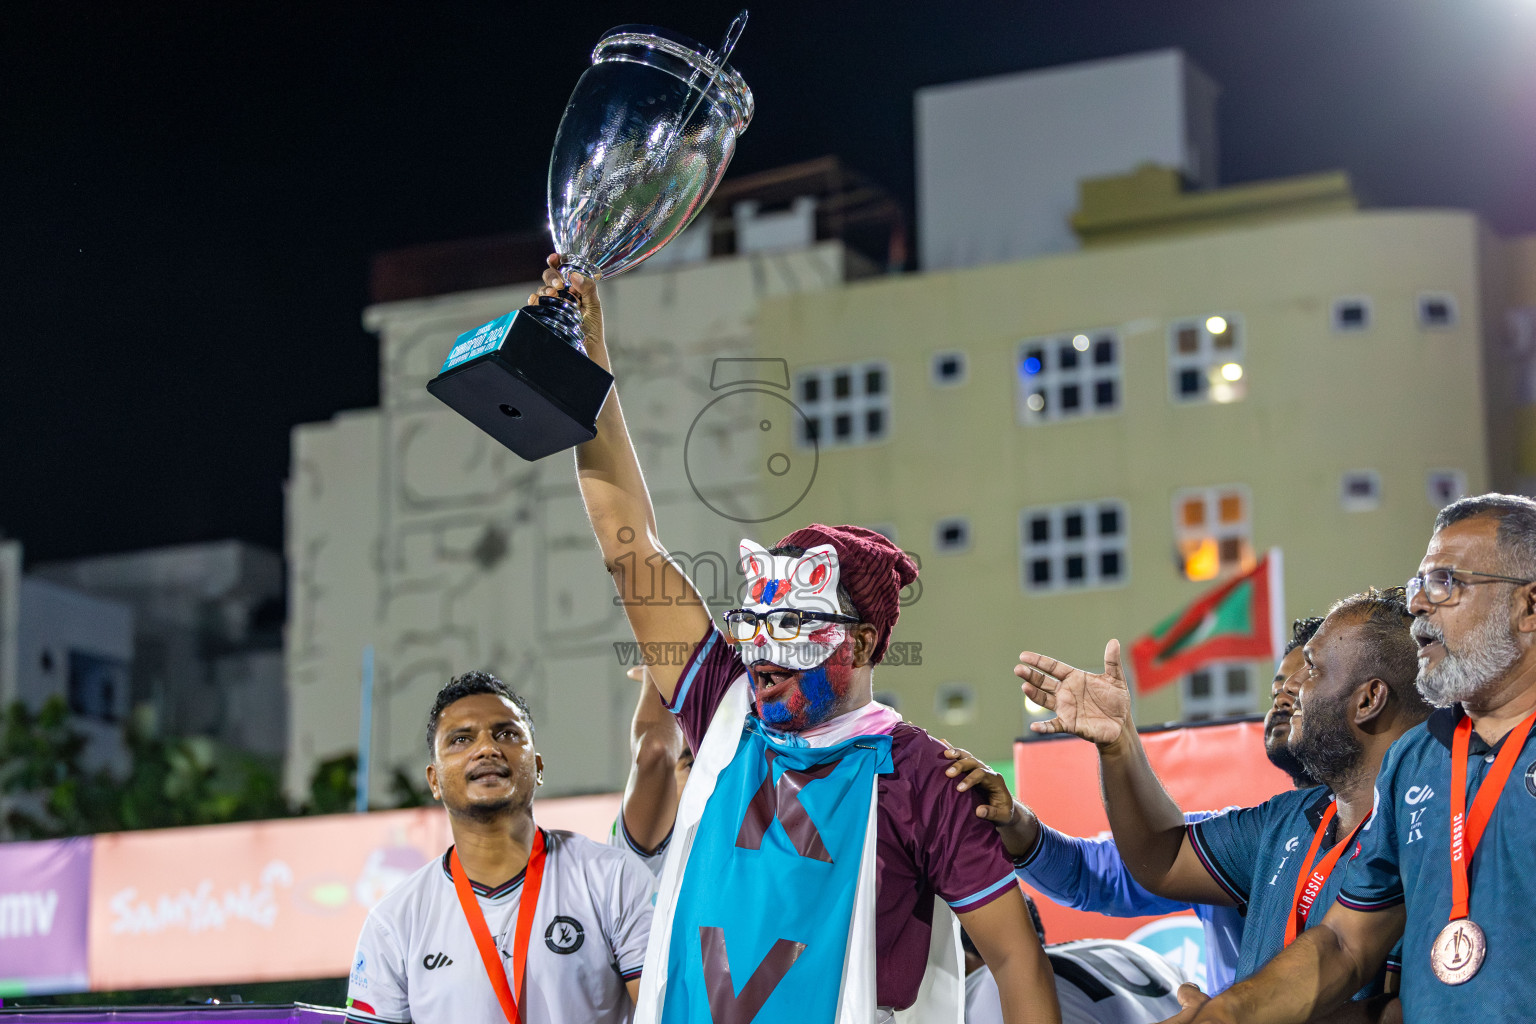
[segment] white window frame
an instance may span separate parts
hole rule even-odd
[[[1258,707],[1258,685],[1259,671],[1255,663],[1244,661],[1221,661],[1206,665],[1182,677],[1180,681],[1181,715],[1183,721],[1206,721],[1254,713]],[[1198,698],[1192,694],[1195,677],[1204,673],[1212,684],[1212,693]],[[1246,688],[1240,695],[1229,692],[1231,673],[1239,670],[1246,678]]]
[[[806,368],[796,375],[794,401],[808,424],[816,424],[816,445],[822,448],[843,448],[885,443],[892,435],[892,377],[890,365],[882,359],[865,362]],[[841,397],[834,396],[835,379],[844,372],[850,376],[849,395]],[[867,389],[867,374],[879,371],[884,385],[879,394],[868,394]],[[877,435],[870,436],[867,417],[871,411],[880,411],[882,427]],[[835,427],[838,416],[850,416],[850,431],[846,437],[838,437]],[[817,398],[806,398],[806,381],[817,380]],[[813,447],[802,428],[796,439],[797,446],[803,448]]]
[[[1022,510],[1019,517],[1020,588],[1028,595],[1037,596],[1079,591],[1109,589],[1127,586],[1130,580],[1129,503],[1119,498],[1104,498],[1032,507]],[[1079,538],[1065,537],[1065,520],[1073,511],[1084,515],[1084,532]],[[1100,514],[1110,509],[1118,514],[1118,533],[1106,536],[1100,532]],[[1050,561],[1050,580],[1042,585],[1033,581],[1033,564],[1042,558]],[[1102,556],[1107,553],[1118,553],[1120,570],[1116,576],[1106,578],[1102,571]],[[1049,537],[1042,543],[1032,539],[1032,521],[1043,516],[1049,520]],[[1067,581],[1068,558],[1079,556],[1084,559],[1084,575],[1079,581]]]
[[[1235,312],[1213,311],[1207,314],[1181,318],[1170,323],[1168,334],[1169,399],[1176,405],[1224,404],[1242,400],[1247,394],[1246,349],[1246,326],[1242,317]],[[1187,328],[1196,331],[1196,348],[1191,352],[1180,351],[1181,335]],[[1192,371],[1203,384],[1195,393],[1181,391],[1183,376]],[[1217,316],[1226,321],[1227,329],[1223,336],[1212,335],[1207,323]],[[1237,380],[1227,380],[1221,371],[1227,364],[1235,364],[1243,371]],[[1231,337],[1230,347],[1220,347],[1222,337]]]
[[[936,554],[949,555],[965,553],[971,549],[972,537],[972,529],[969,517],[963,516],[953,516],[940,519],[935,523],[933,533],[933,548]],[[943,534],[949,526],[958,526],[962,532],[961,540],[950,547],[943,539]]]
[[[1344,296],[1335,300],[1332,306],[1331,317],[1331,327],[1337,333],[1351,334],[1361,333],[1370,329],[1373,323],[1374,315],[1373,304],[1368,296]],[[1363,311],[1363,320],[1357,324],[1346,323],[1341,315],[1346,306],[1360,306]]]
[[[1123,409],[1124,395],[1123,368],[1123,340],[1116,328],[1092,328],[1024,339],[1017,345],[1015,371],[1017,384],[1016,413],[1018,422],[1025,426],[1074,421],[1118,414]],[[1061,399],[1064,388],[1077,387],[1078,407],[1067,412]],[[1098,403],[1097,389],[1103,382],[1113,386],[1113,400],[1104,406]],[[1026,362],[1032,350],[1040,350],[1042,367],[1033,374],[1027,373]],[[1112,357],[1107,363],[1094,362],[1103,344],[1109,344]],[[1063,368],[1060,364],[1067,349],[1075,356],[1073,368]],[[1032,396],[1037,395],[1044,401],[1041,409],[1031,407]],[[1086,339],[1086,347],[1081,347],[1079,339]]]
[[[1455,328],[1459,322],[1459,310],[1456,297],[1448,292],[1428,291],[1419,293],[1416,300],[1416,317],[1419,327],[1423,330],[1447,330]],[[1444,322],[1430,322],[1426,316],[1426,305],[1431,302],[1439,302],[1445,305],[1448,316]]]
[[[1361,512],[1374,511],[1380,507],[1382,499],[1382,484],[1379,472],[1373,469],[1357,469],[1345,471],[1340,477],[1340,500],[1342,508],[1349,512]],[[1370,484],[1369,494],[1357,494],[1351,486],[1352,480],[1367,480]]]
[[[1185,543],[1210,538],[1216,542],[1219,550],[1223,540],[1238,539],[1243,546],[1237,563],[1220,560],[1217,574],[1207,579],[1221,579],[1250,568],[1257,562],[1252,535],[1252,497],[1250,488],[1244,484],[1226,484],[1178,489],[1174,494],[1171,509],[1176,548],[1181,557],[1180,574],[1190,579],[1184,571]],[[1220,518],[1220,498],[1232,494],[1239,495],[1242,501],[1243,516],[1235,523],[1221,523]],[[1204,523],[1198,527],[1185,526],[1183,513],[1185,503],[1196,498],[1203,499],[1205,506]]]
[[[930,380],[936,388],[950,388],[962,385],[968,380],[968,358],[962,350],[948,350],[935,353],[930,360]],[[957,362],[957,372],[953,378],[944,378],[940,372],[940,363],[952,359]]]

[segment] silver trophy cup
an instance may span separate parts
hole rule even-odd
[[[754,110],[751,92],[726,61],[747,18],[743,10],[716,52],[673,33],[647,26],[620,26],[600,38],[563,114],[551,158],[548,185],[549,225],[564,275],[574,271],[594,279],[609,278],[641,263],[684,229],[712,195]],[[512,312],[457,337],[439,373],[426,387],[431,393],[526,460],[534,460],[595,438],[597,418],[614,378],[585,355],[580,315],[574,301],[562,295]]]

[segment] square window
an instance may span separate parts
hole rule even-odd
[[[819,439],[820,421],[818,417],[806,417],[803,422],[803,431],[804,439],[807,444],[814,444]]]
[[[1183,502],[1181,508],[1181,519],[1184,527],[1198,527],[1203,525],[1205,521],[1205,501],[1199,498],[1192,498]]]
[[[117,707],[129,692],[128,665],[120,660],[70,648],[67,657],[67,699],[70,710],[78,716],[109,722],[118,721]]]
[[[1065,565],[1065,575],[1067,580],[1071,582],[1079,582],[1084,579],[1086,566],[1085,559],[1082,555],[1072,555],[1067,557]]]
[[[1105,579],[1118,579],[1120,574],[1121,557],[1119,551],[1105,551],[1100,553],[1100,576]]]
[[[883,393],[884,385],[883,371],[879,369],[870,369],[865,372],[865,394],[870,395],[878,395]]]
[[[1067,514],[1063,519],[1063,531],[1066,538],[1071,539],[1082,538],[1084,530],[1084,514],[1078,510]]]
[[[809,403],[819,402],[820,398],[820,381],[818,377],[812,376],[808,376],[802,379],[802,401]]]
[[[851,394],[851,375],[846,372],[840,372],[833,377],[833,394],[835,398],[848,398]]]
[[[1451,327],[1456,321],[1456,307],[1454,298],[1447,294],[1426,294],[1419,297],[1419,323],[1425,327]]]
[[[1381,483],[1379,474],[1372,470],[1357,470],[1343,473],[1340,486],[1340,497],[1341,505],[1345,511],[1360,512],[1371,511],[1379,507],[1381,496]]]
[[[935,548],[941,553],[957,553],[967,550],[970,545],[970,530],[969,521],[962,517],[939,520],[935,527]]]
[[[1037,347],[1027,349],[1023,365],[1025,373],[1032,376],[1038,374],[1044,370],[1044,349]]]
[[[847,446],[883,441],[890,430],[890,368],[882,362],[869,361],[862,364],[815,368],[801,372],[797,382],[803,425],[797,429],[797,442],[806,447],[818,445]]]
[[[943,386],[958,384],[965,378],[965,360],[962,352],[937,353],[933,358],[931,370],[934,383]]]
[[[1031,583],[1036,586],[1048,585],[1051,580],[1051,564],[1049,559],[1036,559],[1031,562],[1030,569]]]
[[[1045,516],[1037,516],[1030,519],[1030,542],[1036,544],[1040,544],[1048,542],[1050,538],[1050,519]]]
[[[1017,418],[1023,426],[1118,412],[1120,374],[1118,337],[1110,331],[1093,331],[1059,335],[1051,338],[1031,339],[1020,343],[1020,378],[1017,391]]]
[[[1213,335],[1213,347],[1219,351],[1226,351],[1235,348],[1236,338],[1235,327],[1229,324],[1226,330],[1219,334]]]
[[[1221,538],[1218,544],[1219,560],[1222,566],[1227,567],[1241,564],[1243,549],[1243,542],[1239,537]]]
[[[1199,350],[1199,330],[1192,325],[1179,328],[1176,337],[1177,350],[1180,355],[1196,354]]]
[[[1101,537],[1117,536],[1120,532],[1120,513],[1117,508],[1107,507],[1100,509],[1098,530]]]
[[[837,439],[846,439],[852,434],[852,418],[850,414],[837,414],[834,420],[834,434]]]
[[[1075,369],[1078,365],[1079,359],[1079,353],[1071,343],[1060,345],[1058,351],[1058,369],[1063,370]]]
[[[1191,674],[1189,681],[1189,695],[1198,698],[1206,698],[1212,695],[1212,680],[1209,672],[1205,670],[1200,670]]]
[[[1064,412],[1074,412],[1080,408],[1080,390],[1077,384],[1069,384],[1061,387],[1061,407]]]
[[[1364,299],[1341,299],[1333,306],[1333,328],[1338,331],[1360,331],[1369,327],[1370,307]]]
[[[1075,590],[1123,585],[1129,576],[1129,560],[1123,537],[1126,530],[1126,510],[1122,501],[1106,499],[1101,501],[1067,504],[1021,512],[1020,520],[1021,571],[1026,592],[1049,592],[1069,588]]]
[[[1113,339],[1108,337],[1103,337],[1094,342],[1093,353],[1093,361],[1096,366],[1112,365],[1115,361],[1115,343]]]
[[[1095,403],[1097,407],[1104,408],[1113,406],[1116,400],[1115,393],[1115,382],[1111,380],[1103,380],[1095,383],[1094,387],[1095,393]]]
[[[1243,518],[1243,500],[1241,495],[1229,492],[1221,495],[1219,501],[1219,521],[1224,524],[1240,523]]]
[[[1226,673],[1226,694],[1231,695],[1241,695],[1249,692],[1249,679],[1248,670],[1242,666],[1228,666]]]
[[[871,438],[882,436],[884,429],[884,410],[876,408],[867,410],[865,414],[865,425],[867,435]]]
[[[1178,372],[1178,391],[1181,396],[1191,396],[1198,395],[1202,391],[1205,380],[1204,376],[1199,370],[1191,369],[1185,369]]]

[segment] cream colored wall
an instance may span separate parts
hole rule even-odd
[[[897,692],[907,717],[989,756],[1003,756],[1024,722],[1022,702],[1010,669],[1022,649],[1036,649],[1081,665],[1099,666],[1107,637],[1129,642],[1206,587],[1182,579],[1175,565],[1170,497],[1178,487],[1242,482],[1252,490],[1254,547],[1282,546],[1287,556],[1287,617],[1324,611],[1332,599],[1371,584],[1399,584],[1417,565],[1435,512],[1425,490],[1430,469],[1461,468],[1473,493],[1486,487],[1475,220],[1459,213],[1391,212],[1351,214],[954,272],[884,278],[772,302],[761,311],[760,353],[785,356],[794,368],[882,358],[891,363],[894,391],[890,441],[867,447],[821,450],[819,473],[808,499],[790,515],[758,529],[768,539],[808,521],[895,524],[900,545],[922,556],[924,591],[902,614],[898,637],[923,644],[923,665],[877,670],[876,689]],[[1024,507],[1109,496],[1129,504],[1130,578],[1126,586],[1051,597],[1027,596],[1020,584],[1018,517]],[[1015,419],[1015,359],[1022,338],[1111,326],[1122,331],[1122,412],[1106,417],[1024,428]],[[1234,317],[1245,332],[1247,399],[1228,405],[1177,406],[1169,399],[1167,330],[1173,319],[1216,313]],[[1377,512],[1345,513],[1338,500],[1341,473],[1366,467],[1380,472],[1384,499]],[[947,682],[968,682],[979,694],[977,713],[968,726],[943,725],[933,710],[935,688]],[[1427,289],[1455,294],[1461,318],[1453,329],[1429,332],[1416,323],[1416,296]],[[963,555],[937,556],[930,537],[936,519],[970,515],[973,546]],[[1374,318],[1368,331],[1338,335],[1329,324],[1335,298],[1368,295]],[[929,383],[929,357],[948,348],[968,353],[968,383],[941,390]],[[1138,703],[1142,723],[1178,718],[1176,685]]]
[[[423,728],[433,695],[452,676],[477,667],[494,671],[527,697],[534,710],[549,794],[616,789],[625,779],[635,686],[625,678],[613,644],[631,639],[580,503],[570,452],[526,464],[425,392],[456,334],[523,304],[532,285],[373,306],[364,321],[381,336],[382,408],[295,429],[288,533],[291,603],[287,658],[293,698],[287,786],[295,794],[305,786],[318,760],[357,748],[360,658],[364,645],[376,646],[373,792],[384,803],[390,768],[399,765],[418,778],[425,759]],[[628,274],[602,286],[621,397],[651,487],[663,538],[676,552],[715,552],[732,571],[743,526],[706,506],[690,485],[690,469],[713,506],[747,519],[776,495],[757,481],[758,416],[743,417],[743,406],[711,403],[723,393],[710,387],[716,358],[751,355],[755,310],[765,297],[836,287],[844,280],[844,251],[838,242],[806,250],[759,254]]]

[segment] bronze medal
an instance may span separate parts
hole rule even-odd
[[[1461,985],[1477,974],[1485,959],[1487,950],[1486,936],[1480,926],[1468,919],[1463,918],[1450,922],[1439,934],[1432,945],[1430,959],[1433,972],[1440,981],[1448,985]]]

